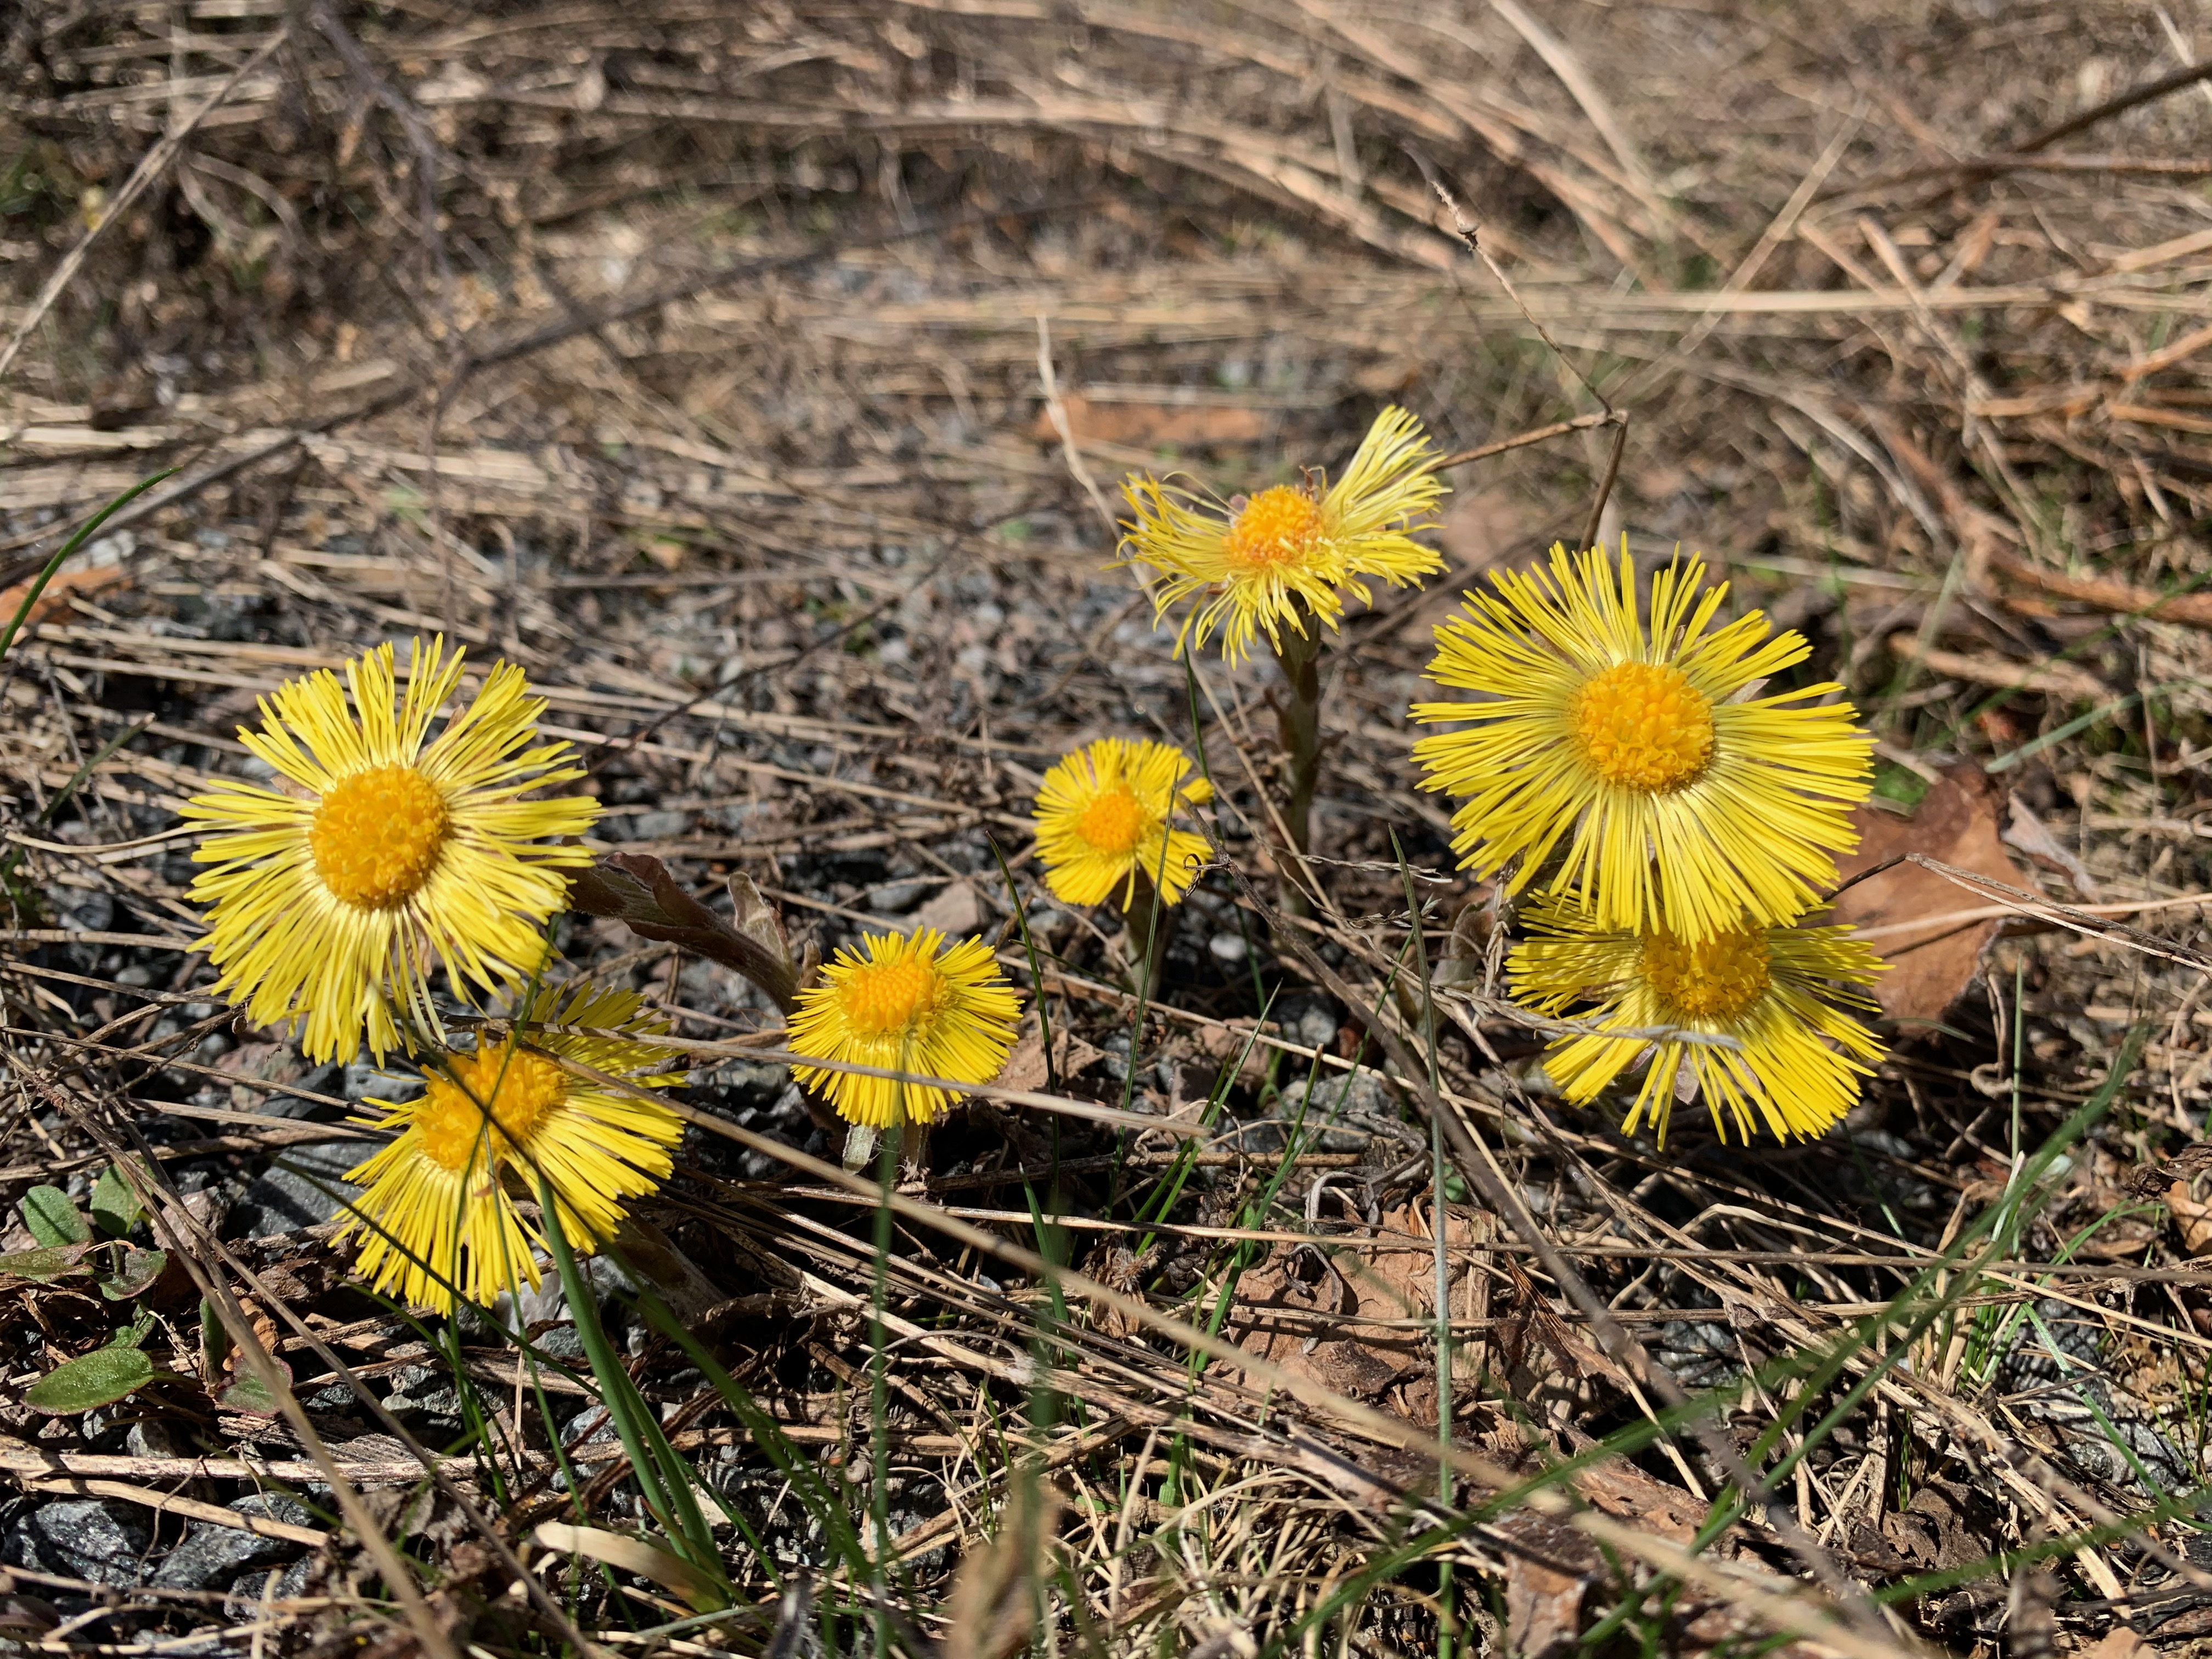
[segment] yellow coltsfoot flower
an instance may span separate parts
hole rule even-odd
[[[1121,903],[1127,909],[1139,877],[1157,884],[1163,904],[1177,904],[1195,878],[1210,850],[1203,836],[1171,827],[1176,814],[1212,799],[1212,786],[1202,777],[1189,777],[1194,764],[1186,754],[1169,744],[1108,738],[1064,757],[1046,773],[1036,800],[1036,848],[1052,894],[1064,903],[1089,906],[1103,902],[1121,889]]]
[[[1482,694],[1485,701],[1415,704],[1416,721],[1468,723],[1470,729],[1423,738],[1413,746],[1428,788],[1466,798],[1454,815],[1455,851],[1480,875],[1516,864],[1511,887],[1524,886],[1560,851],[1542,890],[1573,896],[1606,928],[1660,930],[1698,942],[1744,925],[1782,923],[1803,913],[1837,877],[1832,854],[1857,843],[1847,811],[1870,791],[1872,743],[1847,702],[1818,703],[1844,688],[1832,683],[1738,702],[1758,682],[1805,659],[1810,647],[1795,631],[1772,636],[1761,612],[1711,630],[1726,585],[1703,592],[1703,562],[1678,562],[1653,577],[1648,635],[1638,605],[1636,576],[1624,542],[1617,571],[1602,550],[1553,550],[1549,570],[1492,574],[1495,593],[1468,593],[1462,614],[1437,629],[1437,651],[1427,675],[1439,684]]]
[[[1394,586],[1413,585],[1444,567],[1440,555],[1412,539],[1412,532],[1433,527],[1433,509],[1448,488],[1432,470],[1440,457],[1414,416],[1395,406],[1380,414],[1343,475],[1333,486],[1278,485],[1222,508],[1148,477],[1127,480],[1123,491],[1137,518],[1126,522],[1126,562],[1151,565],[1164,577],[1156,596],[1156,619],[1194,594],[1207,596],[1185,616],[1177,639],[1177,653],[1221,631],[1224,656],[1233,664],[1249,653],[1259,631],[1279,651],[1282,629],[1302,635],[1338,625],[1346,591],[1370,603],[1363,578],[1381,578]]]
[[[1547,1051],[1544,1067],[1571,1102],[1587,1104],[1639,1060],[1645,1073],[1622,1131],[1632,1134],[1647,1115],[1662,1146],[1672,1107],[1692,1088],[1703,1095],[1721,1139],[1729,1139],[1729,1123],[1747,1143],[1761,1122],[1781,1139],[1819,1135],[1846,1114],[1884,1048],[1856,1015],[1876,1007],[1863,991],[1887,967],[1844,927],[1739,927],[1692,944],[1674,935],[1605,928],[1572,903],[1547,897],[1534,901],[1523,915],[1533,937],[1512,949],[1506,971],[1514,997],[1541,1012],[1633,1036],[1582,1035],[1561,1038]],[[1735,1049],[1647,1034],[1662,1030],[1734,1038]]]
[[[582,776],[567,742],[536,743],[544,701],[530,696],[520,668],[496,664],[473,702],[450,716],[433,741],[429,727],[460,681],[463,653],[444,659],[442,638],[416,646],[413,676],[400,694],[388,643],[346,664],[344,682],[325,670],[289,682],[263,702],[260,729],[240,728],[240,740],[298,791],[293,793],[236,782],[190,801],[184,816],[215,830],[194,857],[215,866],[195,881],[189,896],[212,906],[204,947],[222,975],[216,988],[264,1025],[304,1015],[301,1048],[313,1060],[351,1060],[364,1038],[379,1061],[411,1030],[441,1033],[428,981],[439,964],[462,998],[519,978],[542,963],[544,925],[565,902],[567,867],[589,862],[585,849],[557,843],[591,827],[599,809],[588,797],[523,799],[528,791]]]
[[[822,970],[820,982],[801,992],[787,1037],[791,1050],[812,1059],[860,1065],[966,1084],[988,1084],[1000,1074],[1012,1043],[1020,998],[1002,977],[989,948],[975,938],[948,945],[937,930],[923,928],[907,937],[894,933],[865,935],[859,948],[846,947]],[[886,1128],[902,1119],[925,1125],[954,1103],[957,1094],[945,1088],[795,1064],[793,1079],[823,1097],[848,1121],[872,1129]]]
[[[448,1054],[425,1071],[426,1093],[412,1103],[367,1102],[384,1115],[356,1121],[398,1132],[394,1139],[344,1176],[365,1188],[335,1237],[363,1235],[356,1270],[377,1291],[396,1291],[409,1304],[450,1314],[455,1293],[487,1306],[501,1292],[539,1286],[542,1233],[519,1216],[508,1188],[536,1199],[541,1172],[555,1194],[563,1233],[578,1255],[598,1249],[619,1227],[626,1200],[653,1192],[671,1172],[670,1148],[680,1139],[684,1122],[669,1109],[567,1071],[546,1054],[562,1056],[646,1090],[676,1085],[672,1051],[652,1042],[667,1022],[642,1012],[636,993],[584,984],[537,992],[518,1023],[599,1027],[615,1036],[539,1030]]]

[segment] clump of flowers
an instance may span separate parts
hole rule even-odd
[[[588,1026],[616,1035],[533,1030],[447,1052],[424,1068],[425,1093],[411,1103],[368,1102],[381,1115],[356,1121],[396,1132],[393,1139],[344,1177],[365,1187],[336,1237],[362,1236],[356,1271],[378,1291],[395,1291],[410,1304],[450,1314],[456,1295],[488,1306],[502,1292],[539,1286],[542,1234],[518,1214],[513,1194],[536,1195],[541,1174],[553,1193],[563,1234],[580,1255],[597,1250],[619,1229],[626,1200],[655,1191],[671,1172],[670,1150],[680,1139],[684,1123],[670,1109],[565,1069],[562,1058],[649,1091],[680,1084],[672,1050],[652,1041],[668,1028],[633,992],[585,983],[537,991],[517,1017],[521,1024]]]
[[[1782,1139],[1819,1135],[1844,1115],[1884,1048],[1857,1017],[1876,1006],[1864,991],[1886,968],[1875,953],[1841,927],[1742,926],[1692,942],[1669,933],[1606,927],[1570,901],[1545,896],[1529,904],[1524,917],[1532,937],[1513,948],[1507,963],[1508,982],[1516,997],[1542,1013],[1571,1017],[1597,1031],[1559,1038],[1546,1053],[1546,1069],[1571,1102],[1587,1104],[1640,1063],[1644,1076],[1622,1130],[1632,1134],[1647,1119],[1662,1146],[1675,1101],[1702,1094],[1723,1141],[1731,1127],[1747,1142],[1761,1124]],[[1698,1036],[1734,1040],[1735,1048],[1688,1040]]]
[[[1249,654],[1262,633],[1288,684],[1279,720],[1291,777],[1285,822],[1297,851],[1306,850],[1319,756],[1319,654],[1322,635],[1339,627],[1347,594],[1370,604],[1370,580],[1410,586],[1443,568],[1442,556],[1413,538],[1434,525],[1435,507],[1447,489],[1435,470],[1441,459],[1416,416],[1395,406],[1381,413],[1338,481],[1325,485],[1318,475],[1221,503],[1148,477],[1129,478],[1123,489],[1135,518],[1125,523],[1125,562],[1152,567],[1162,578],[1154,596],[1157,620],[1182,607],[1177,653],[1220,635],[1223,655],[1232,665]]]
[[[430,731],[461,681],[464,653],[446,659],[441,638],[416,646],[412,676],[401,691],[388,643],[347,663],[343,679],[325,670],[289,682],[263,702],[259,729],[240,728],[239,739],[293,788],[286,791],[235,782],[189,801],[184,816],[215,830],[193,856],[213,867],[195,881],[189,896],[211,907],[204,947],[222,975],[216,988],[263,1025],[301,1018],[302,1050],[316,1061],[350,1060],[364,1040],[379,1061],[415,1032],[443,1033],[429,991],[430,973],[441,965],[457,994],[493,991],[542,965],[545,923],[564,904],[568,870],[588,862],[590,854],[561,840],[583,834],[598,819],[598,804],[584,796],[526,799],[532,792],[582,776],[567,742],[538,742],[536,726],[544,708],[514,664],[496,664],[475,699]]]
[[[1783,924],[1804,913],[1837,878],[1832,854],[1857,842],[1847,813],[1872,787],[1871,741],[1832,683],[1755,697],[1757,683],[1806,659],[1810,646],[1793,630],[1773,635],[1760,612],[1713,628],[1727,586],[1705,588],[1702,562],[1678,562],[1653,577],[1647,633],[1625,541],[1617,568],[1602,550],[1553,549],[1549,570],[1492,573],[1493,594],[1468,593],[1462,615],[1440,626],[1429,678],[1481,699],[1415,704],[1414,720],[1466,726],[1415,744],[1425,787],[1464,798],[1452,818],[1462,865],[1484,876],[1510,867],[1510,886],[1571,896],[1604,928],[1660,931],[1696,943],[1753,925]]]
[[[987,1084],[1000,1075],[1013,1041],[1020,998],[1002,975],[989,947],[978,939],[950,943],[935,929],[921,928],[909,935],[876,933],[842,950],[821,971],[819,983],[801,991],[787,1037],[793,1052],[807,1059],[907,1073],[957,1085]],[[954,1088],[798,1063],[793,1077],[826,1101],[848,1122],[875,1132],[908,1122],[926,1127],[959,1098]]]
[[[1439,626],[1429,678],[1478,700],[1416,703],[1413,720],[1463,727],[1415,744],[1425,787],[1463,798],[1452,820],[1462,866],[1534,893],[1523,913],[1530,936],[1508,958],[1508,985],[1518,1001],[1582,1028],[1551,1044],[1544,1064],[1570,1102],[1592,1102],[1637,1067],[1643,1073],[1623,1132],[1649,1121],[1662,1143],[1674,1105],[1703,1095],[1720,1135],[1815,1136],[1844,1115],[1882,1047],[1857,1016],[1875,1006],[1864,993],[1884,966],[1847,928],[1803,925],[1837,874],[1832,854],[1856,844],[1848,813],[1871,789],[1871,739],[1832,683],[1759,697],[1759,684],[1810,654],[1796,632],[1775,634],[1759,612],[1716,627],[1726,586],[1706,586],[1701,560],[1677,561],[1652,578],[1647,623],[1625,538],[1617,563],[1604,550],[1553,549],[1548,568],[1492,574],[1492,592],[1468,594],[1461,615]]]

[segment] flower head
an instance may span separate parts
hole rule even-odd
[[[1249,653],[1259,630],[1279,650],[1281,629],[1309,636],[1309,622],[1334,630],[1341,615],[1345,590],[1370,604],[1364,577],[1376,577],[1403,586],[1444,568],[1440,555],[1413,540],[1410,532],[1431,527],[1434,506],[1447,489],[1432,469],[1440,458],[1414,416],[1395,406],[1379,415],[1341,478],[1322,492],[1313,483],[1274,486],[1218,512],[1186,492],[1148,477],[1127,479],[1123,490],[1137,518],[1123,523],[1129,547],[1124,562],[1151,564],[1164,576],[1156,596],[1156,617],[1194,594],[1209,596],[1184,616],[1176,652],[1222,632],[1224,654],[1232,664]]]
[[[1662,930],[1694,943],[1752,924],[1783,923],[1803,913],[1836,875],[1832,853],[1856,844],[1847,813],[1871,788],[1871,741],[1848,703],[1817,703],[1842,687],[1829,683],[1760,698],[1747,696],[1757,682],[1805,659],[1810,647],[1795,631],[1774,635],[1760,612],[1712,630],[1726,585],[1704,591],[1702,562],[1677,562],[1652,578],[1649,635],[1638,611],[1636,575],[1625,544],[1616,573],[1604,551],[1553,550],[1549,570],[1492,574],[1493,594],[1468,593],[1463,613],[1437,629],[1431,680],[1483,695],[1483,702],[1417,703],[1416,721],[1469,723],[1468,729],[1423,738],[1413,746],[1427,788],[1466,797],[1453,818],[1462,862],[1484,875],[1517,860],[1514,888],[1528,884],[1559,853],[1542,890],[1571,894],[1606,928]]]
[[[346,664],[344,682],[325,670],[289,682],[263,702],[260,729],[240,729],[240,741],[297,790],[292,793],[234,782],[190,801],[184,816],[231,832],[210,836],[194,858],[214,867],[198,878],[189,896],[212,906],[204,946],[222,975],[217,988],[264,1025],[304,1014],[303,1050],[314,1060],[350,1060],[364,1037],[380,1061],[408,1030],[441,1031],[427,981],[440,963],[460,996],[516,979],[542,963],[544,924],[565,902],[565,867],[589,861],[584,848],[556,844],[590,828],[599,809],[588,797],[522,799],[527,791],[581,776],[566,742],[535,743],[544,700],[530,696],[520,667],[496,664],[474,702],[448,717],[434,741],[429,728],[461,678],[462,653],[445,660],[441,639],[416,646],[413,676],[399,694],[388,643]]]
[[[507,1187],[535,1198],[541,1172],[554,1192],[563,1234],[579,1254],[592,1252],[619,1228],[625,1200],[654,1191],[671,1172],[669,1149],[681,1138],[683,1121],[668,1109],[568,1072],[546,1054],[565,1057],[648,1090],[676,1085],[670,1050],[650,1042],[666,1022],[642,1013],[636,993],[581,984],[539,989],[520,1018],[532,1024],[597,1027],[623,1034],[602,1037],[544,1030],[447,1054],[425,1071],[425,1094],[408,1103],[369,1100],[384,1115],[359,1121],[398,1131],[396,1138],[344,1177],[366,1187],[336,1236],[364,1235],[356,1271],[379,1291],[397,1288],[409,1304],[450,1314],[456,1286],[466,1298],[488,1306],[501,1291],[539,1285],[541,1233],[519,1217]]]
[[[822,970],[820,983],[801,992],[787,1038],[793,1050],[809,1058],[899,1071],[965,1084],[986,1084],[999,1075],[1012,1042],[1019,998],[1000,974],[989,947],[975,939],[948,945],[940,933],[923,927],[911,935],[869,934],[857,950],[848,946]],[[798,1065],[792,1074],[802,1085],[819,1091],[848,1122],[884,1129],[902,1118],[926,1124],[954,1103],[955,1093],[941,1087]]]
[[[1569,902],[1540,897],[1524,914],[1533,937],[1513,948],[1506,969],[1513,994],[1540,1012],[1628,1035],[1583,1035],[1562,1038],[1546,1053],[1545,1068],[1572,1103],[1586,1104],[1638,1060],[1646,1062],[1643,1081],[1622,1130],[1632,1134],[1647,1115],[1662,1145],[1678,1092],[1701,1091],[1723,1141],[1730,1122],[1747,1142],[1760,1121],[1782,1139],[1820,1134],[1847,1112],[1883,1047],[1853,1013],[1876,1006],[1863,992],[1887,966],[1846,927],[1783,926],[1738,928],[1692,943],[1671,934],[1607,929]],[[1735,1049],[1649,1033],[1670,1030],[1735,1039]]]
[[[1189,778],[1193,763],[1181,750],[1166,743],[1101,738],[1058,761],[1046,774],[1036,801],[1038,855],[1045,866],[1048,888],[1063,903],[1097,905],[1121,888],[1123,905],[1128,904],[1139,876],[1157,883],[1163,904],[1179,902],[1208,854],[1203,836],[1170,826],[1176,813],[1212,799],[1212,787],[1203,777]]]

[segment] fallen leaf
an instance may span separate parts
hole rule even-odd
[[[52,577],[27,617],[23,627],[33,627],[65,606],[71,593],[88,594],[124,583],[129,574],[126,567],[119,563],[64,569]],[[0,627],[13,617],[30,590],[35,577],[19,582],[0,592]]]
[[[1035,1015],[1030,1015],[1018,1029],[1018,1038],[996,1082],[1002,1088],[1042,1091],[1053,1080],[1044,1062],[1044,1052]],[[1103,1052],[1073,1035],[1064,1020],[1055,1022],[1053,1030],[1054,1067],[1060,1080],[1077,1075],[1103,1056]]]
[[[1247,407],[1181,406],[1149,403],[1097,400],[1079,392],[1065,395],[1061,403],[1077,444],[1103,443],[1142,449],[1177,448],[1251,442],[1266,436],[1269,421],[1261,410]],[[1040,442],[1056,443],[1060,440],[1048,408],[1041,408],[1030,433]]]
[[[1456,493],[1449,499],[1436,537],[1450,563],[1449,582],[1455,603],[1457,586],[1473,584],[1476,576],[1491,567],[1535,553],[1542,526],[1525,498],[1515,491],[1499,487],[1468,493]]]
[[[1891,965],[1872,989],[1887,1018],[1907,1024],[1932,1025],[1974,981],[1984,951],[2000,924],[1996,918],[1963,919],[1963,913],[1987,910],[1989,901],[1917,865],[1900,864],[1844,890],[1833,905],[1832,919],[1856,927]],[[1947,769],[1907,820],[1868,804],[1852,814],[1862,839],[1856,851],[1838,862],[1845,880],[1891,859],[1915,852],[2022,889],[2032,884],[2002,844],[1996,823],[2002,793],[1976,763],[1963,762]]]
[[[2152,1650],[2145,1642],[2124,1623],[2116,1626],[2094,1644],[2079,1651],[2075,1659],[2147,1659]]]
[[[1245,1349],[1340,1393],[1377,1404],[1409,1421],[1432,1425],[1437,1421],[1437,1395],[1431,1334],[1425,1329],[1386,1328],[1352,1322],[1355,1316],[1394,1322],[1431,1316],[1434,1310],[1434,1255],[1422,1211],[1412,1206],[1382,1214],[1383,1240],[1332,1255],[1304,1247],[1279,1253],[1241,1277],[1229,1334]],[[1447,1226],[1456,1285],[1469,1270],[1468,1251],[1480,1241],[1464,1217],[1453,1216]]]
[[[538,1547],[562,1553],[577,1554],[647,1578],[674,1592],[695,1607],[714,1604],[723,1600],[726,1592],[709,1576],[672,1553],[638,1538],[599,1528],[547,1521],[538,1525],[532,1539]]]
[[[2212,1206],[2195,1200],[2191,1195],[2188,1182],[2178,1179],[2169,1188],[2165,1199],[2180,1234],[2185,1248],[2191,1256],[2201,1256],[2212,1249]]]
[[[1571,1649],[1579,1633],[1586,1580],[1580,1575],[1560,1571],[1516,1552],[1506,1554],[1505,1595],[1509,1651],[1525,1659],[1550,1659]]]

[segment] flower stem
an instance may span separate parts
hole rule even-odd
[[[1167,948],[1173,937],[1176,921],[1175,909],[1160,902],[1158,887],[1146,872],[1139,869],[1125,893],[1121,911],[1127,936],[1133,975],[1144,995],[1155,995]]]
[[[1316,786],[1321,749],[1319,659],[1322,649],[1317,622],[1309,620],[1310,632],[1285,631],[1275,644],[1273,653],[1285,681],[1286,692],[1278,708],[1279,730],[1289,770],[1289,793],[1283,816],[1293,857],[1310,852],[1311,808]],[[1299,884],[1285,872],[1282,885],[1286,906],[1297,915],[1307,908]]]

